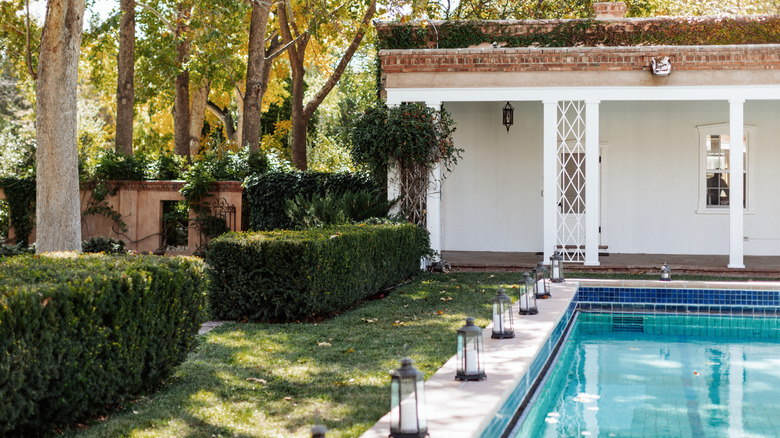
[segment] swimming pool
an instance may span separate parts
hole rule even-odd
[[[521,425],[511,432],[514,437],[637,436],[710,437],[715,436],[780,436],[780,400],[775,390],[780,386],[780,320],[773,317],[749,317],[694,315],[580,313],[553,369],[534,403],[521,418]]]

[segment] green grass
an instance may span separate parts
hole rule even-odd
[[[427,379],[455,353],[456,331],[470,315],[484,328],[490,321],[491,299],[499,287],[505,287],[510,296],[517,298],[514,286],[522,277],[521,272],[471,273],[426,274],[380,299],[370,301],[350,311],[320,323],[282,324],[226,324],[201,337],[199,346],[159,392],[127,404],[122,411],[113,413],[85,430],[69,431],[66,435],[84,437],[128,436],[137,437],[307,437],[318,416],[329,429],[328,437],[355,437],[360,435],[389,410],[389,370],[397,368],[402,357],[410,355]],[[597,274],[597,278],[641,278],[624,274]]]
[[[389,410],[389,371],[400,366],[400,359],[405,356],[413,358],[416,366],[429,377],[455,353],[456,341],[455,330],[463,325],[466,316],[473,316],[482,328],[489,324],[492,298],[500,286],[511,288],[522,276],[516,273],[460,273],[444,275],[423,275],[385,297],[368,302],[350,311],[320,323],[282,324],[226,324],[201,337],[199,345],[160,392],[127,405],[122,412],[110,414],[107,419],[85,430],[68,432],[76,436],[199,437],[226,436],[251,437],[308,436],[318,414],[329,430],[328,437],[358,437]]]

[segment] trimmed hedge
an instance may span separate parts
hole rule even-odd
[[[250,210],[250,230],[263,231],[278,229],[290,229],[296,226],[285,212],[286,200],[295,198],[299,194],[308,199],[313,195],[324,196],[328,193],[339,194],[349,191],[353,192],[377,190],[377,188],[368,175],[353,173],[290,172],[273,172],[253,176],[245,183],[247,199]]]
[[[391,287],[420,271],[420,257],[429,252],[429,239],[426,231],[413,224],[389,225],[352,225],[296,231],[229,233],[211,241],[206,257],[210,276],[209,309],[217,319],[278,322],[305,319],[345,309],[385,288]]]
[[[149,256],[78,255],[68,253],[51,256],[18,256],[0,261],[0,409],[0,436],[8,433],[26,435],[75,421],[86,416],[102,412],[109,406],[154,387],[167,378],[195,344],[195,337],[203,317],[205,280],[202,260],[192,258],[168,258]]]

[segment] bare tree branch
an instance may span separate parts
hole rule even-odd
[[[136,0],[135,5],[140,6],[148,10],[158,17],[168,28],[171,32],[176,32],[176,27],[171,24],[162,14],[153,8],[143,3],[137,2]]]
[[[30,46],[30,21],[29,4],[29,0],[27,0],[26,3],[26,62],[28,71],[31,76],[34,80],[37,80],[37,75],[32,66],[32,56]]]

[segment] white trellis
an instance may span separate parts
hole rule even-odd
[[[564,260],[577,262],[584,261],[585,253],[585,216],[586,212],[585,203],[585,143],[586,133],[585,110],[586,106],[584,101],[559,101],[558,105],[557,130],[557,166],[556,191],[558,203],[557,210],[557,216],[556,245],[563,246]]]

